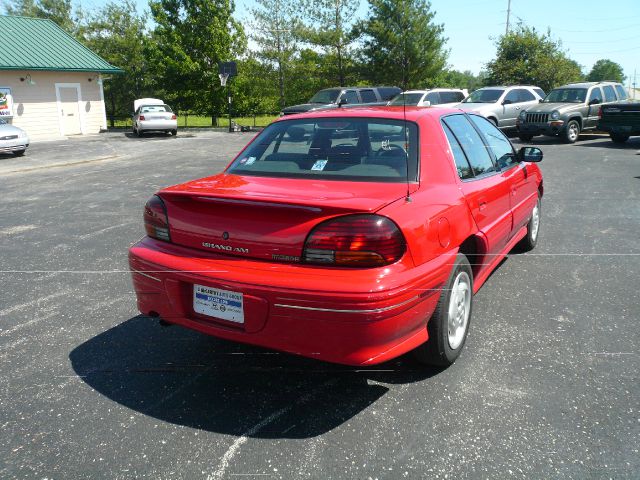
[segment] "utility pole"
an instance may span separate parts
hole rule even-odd
[[[509,33],[510,19],[511,4],[511,0],[508,0],[507,18],[506,21],[506,28],[505,35]]]

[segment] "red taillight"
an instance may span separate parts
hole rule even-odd
[[[303,261],[307,263],[357,267],[375,267],[387,265],[395,262],[400,259],[406,250],[405,240],[401,232],[394,222],[384,216],[365,214],[359,214],[340,217],[328,220],[320,224],[313,229],[306,240],[303,253]]]
[[[144,121],[145,119],[144,115],[140,115],[139,118],[140,121]]]
[[[145,229],[148,236],[165,241],[170,241],[169,225],[166,210],[164,203],[160,197],[155,194],[146,204],[144,210],[144,217]]]
[[[601,119],[602,119],[602,106],[600,106],[598,112],[598,118]]]
[[[176,120],[177,118],[177,117],[174,113],[171,117],[171,120]]]

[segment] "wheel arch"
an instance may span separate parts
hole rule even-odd
[[[484,240],[479,236],[474,234],[466,238],[459,246],[459,252],[465,255],[470,263],[474,278],[477,277],[483,264],[486,253],[486,245]]]

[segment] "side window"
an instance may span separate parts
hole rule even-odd
[[[517,88],[509,92],[506,96],[504,100],[505,104],[513,103],[517,103],[519,100],[518,101],[519,96]]]
[[[526,102],[533,101],[537,98],[528,90],[524,89],[520,89],[518,90],[519,94],[519,102]]]
[[[603,102],[603,98],[601,90],[599,87],[594,87],[591,92],[589,98],[589,102],[590,104],[592,100],[597,99],[599,100],[599,104]]]
[[[621,100],[626,100],[628,97],[627,93],[624,88],[624,87],[618,84],[616,86],[615,84],[615,89],[618,95],[618,99]]]
[[[490,122],[486,119],[477,115],[470,115],[471,120],[478,128],[482,132],[489,147],[494,154],[497,161],[498,167],[502,169],[510,167],[517,164],[512,146],[510,142],[504,134]]]
[[[608,85],[603,86],[605,98],[605,102],[612,102],[616,101],[616,97],[615,92],[612,86]]]
[[[443,128],[451,148],[458,174],[461,179],[469,179],[475,177],[469,163],[458,141],[446,124],[443,127]]]
[[[431,92],[426,95],[426,96],[424,100],[429,101],[432,105],[436,105],[442,103],[440,99],[440,96],[438,92]]]
[[[460,92],[446,92],[442,91],[444,92],[439,92],[440,94],[441,103],[455,103],[460,102],[464,99],[464,95]]]
[[[377,101],[377,99],[375,93],[371,90],[361,90],[360,93],[361,98],[363,103],[372,103]]]
[[[533,88],[533,89],[540,97],[541,98],[545,98],[546,94],[545,93],[542,89],[538,88]]]
[[[478,133],[464,115],[451,115],[442,120],[445,122],[457,139],[467,158],[475,176],[497,171],[492,161],[486,146]]]
[[[360,101],[356,92],[357,91],[351,90],[347,90],[343,96],[344,100],[345,98],[347,102],[347,104],[356,104],[360,103]]]

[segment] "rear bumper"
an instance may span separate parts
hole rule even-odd
[[[167,321],[214,336],[238,342],[252,344],[331,362],[354,365],[371,365],[391,359],[411,350],[428,339],[426,322],[434,311],[441,289],[449,274],[455,252],[438,258],[403,275],[403,283],[388,289],[380,289],[380,277],[376,269],[371,270],[369,285],[363,285],[362,276],[347,289],[341,281],[331,282],[337,270],[297,265],[284,265],[205,254],[145,238],[129,250],[129,261],[139,309],[145,315],[157,315]],[[239,324],[198,314],[193,309],[193,284],[243,293],[244,324]]]
[[[177,120],[147,120],[143,121],[139,121],[138,125],[138,129],[142,131],[173,130],[177,129]]]

